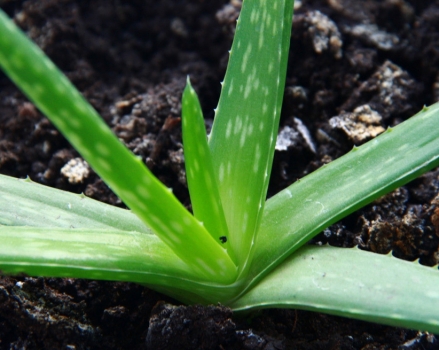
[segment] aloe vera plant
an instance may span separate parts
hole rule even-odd
[[[439,164],[439,104],[425,108],[414,117],[300,180],[266,201],[266,195],[282,103],[292,19],[293,1],[244,0],[211,134],[207,139],[200,103],[189,81],[182,98],[183,139],[188,183],[194,215],[187,211],[174,196],[113,134],[96,112],[45,55],[20,32],[4,13],[0,12],[0,65],[5,72],[64,135],[83,157],[131,210],[122,210],[87,198],[38,185],[29,181],[0,175],[0,270],[8,274],[24,273],[37,276],[72,277],[127,281],[141,283],[188,303],[220,302],[237,311],[265,307],[291,307],[313,310],[388,324],[439,332],[439,276],[437,271],[412,263],[355,249],[302,246],[312,237],[331,224],[382,195],[404,184]]]

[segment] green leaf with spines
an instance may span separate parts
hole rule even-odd
[[[294,308],[326,313],[394,326],[411,328],[439,334],[439,273],[436,268],[428,268],[417,263],[400,260],[389,255],[380,255],[353,248],[340,248],[328,246],[305,246],[298,250],[246,294],[229,306],[236,311],[265,308]]]
[[[5,72],[55,125],[99,175],[136,215],[150,227],[182,259],[208,280],[215,279],[225,282],[232,282],[236,277],[236,267],[220,243],[213,239],[200,222],[193,217],[164,185],[152,175],[148,168],[121,143],[95,111],[67,79],[45,55],[42,51],[23,34],[0,9],[0,65]]]
[[[183,144],[185,160],[186,173],[192,206],[195,217],[203,223],[207,230],[217,242],[223,240],[222,244],[223,248],[227,249],[229,245],[227,238],[229,234],[219,193],[218,182],[215,174],[213,168],[212,160],[207,141],[207,137],[202,110],[197,95],[188,78],[186,87],[184,90],[182,98],[182,122]]]
[[[200,302],[204,299],[199,295],[207,295],[218,298],[225,295],[222,286],[211,281],[206,282],[203,276],[186,264],[174,254],[172,250],[155,235],[145,234],[133,231],[121,231],[112,229],[68,228],[25,227],[21,226],[10,227],[0,226],[0,265],[2,274],[24,274],[32,276],[51,277],[70,277],[117,281],[129,281],[150,286],[152,289],[169,288],[180,291],[182,300],[186,296],[191,298],[186,302]],[[236,292],[237,287],[227,286],[227,292]]]
[[[385,194],[405,184],[439,165],[439,102],[429,107],[423,108],[419,113],[368,142],[306,176],[274,196],[267,201],[256,245],[255,254],[249,278],[254,279],[252,283],[268,273],[275,266],[298,248],[327,227]]]
[[[34,182],[29,179],[18,179],[0,174],[0,225],[11,226],[24,226],[54,228],[78,228],[101,229],[113,229],[127,231],[134,231],[149,234],[153,234],[152,230],[145,225],[137,216],[130,211],[106,204],[90,198],[82,194],[75,194],[54,189]]]
[[[294,1],[248,0],[244,2],[238,22],[220,98],[213,125],[209,142],[216,174],[219,181],[220,193],[228,226],[230,247],[236,256],[241,272],[247,268],[247,262],[251,260],[251,250],[253,246],[265,200],[268,185],[278,128],[284,88],[291,31],[293,5]]]

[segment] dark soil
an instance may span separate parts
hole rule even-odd
[[[239,12],[239,1],[171,0],[102,1],[44,0],[40,1],[0,0],[0,5],[56,63],[100,113],[117,134],[179,198],[186,206],[190,205],[185,179],[180,126],[180,96],[188,73],[200,96],[207,125],[211,123],[226,65],[236,17]],[[427,105],[439,100],[439,0],[303,0],[297,1],[281,127],[284,149],[276,152],[269,195],[274,193],[378,134],[387,127],[399,123]],[[238,318],[228,309],[220,306],[181,306],[170,298],[138,285],[86,280],[0,277],[0,349],[349,349],[439,349],[439,338],[429,334],[302,311],[288,310],[268,310]],[[351,247],[355,245],[379,253],[393,252],[395,256],[433,266],[439,263],[439,173],[436,169],[328,228],[313,243]],[[12,84],[5,76],[0,73],[0,173],[22,178],[28,175],[35,181],[61,189],[79,193],[119,206],[124,205],[92,171],[77,182],[60,172],[66,163],[79,156],[59,133]]]

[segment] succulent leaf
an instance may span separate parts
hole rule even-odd
[[[237,25],[235,37],[230,54],[229,62],[209,142],[216,174],[219,181],[220,192],[230,236],[230,245],[241,269],[245,269],[258,227],[266,196],[277,134],[284,87],[292,21],[293,1],[246,0],[243,5]]]
[[[236,311],[272,307],[302,309],[331,314],[395,326],[419,329],[439,334],[439,293],[437,287],[439,283],[439,274],[437,270],[422,266],[415,262],[403,261],[388,255],[380,255],[353,248],[340,248],[328,246],[306,246],[298,250],[257,285],[230,306]]]
[[[195,217],[203,223],[207,230],[218,243],[222,242],[223,248],[227,249],[228,245],[227,239],[228,235],[227,225],[225,220],[223,208],[219,194],[217,178],[213,170],[212,160],[207,141],[207,137],[202,110],[197,95],[188,78],[186,87],[183,93],[182,102],[182,120],[183,142],[187,181],[190,193],[191,202]]]
[[[368,142],[301,179],[271,198],[267,201],[256,245],[256,249],[251,275],[265,274],[264,269],[269,270],[325,228],[383,195],[405,184],[431,169],[439,165],[439,102],[431,106],[423,108],[419,113]]]

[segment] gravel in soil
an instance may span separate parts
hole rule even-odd
[[[56,0],[33,1],[0,0],[0,5],[54,61],[100,113],[114,131],[178,197],[186,206],[190,207],[181,146],[180,97],[187,74],[200,95],[208,129],[211,123],[227,61],[240,1],[162,1],[138,0],[127,2]],[[396,125],[427,105],[439,100],[439,2],[432,0],[324,0],[297,0],[281,126],[281,136],[277,147],[269,191],[270,195],[377,135],[388,126]],[[222,306],[182,306],[170,298],[134,284],[82,280],[21,277],[0,277],[0,349],[145,349],[409,349],[436,349],[439,339],[429,334],[302,311],[273,309],[238,317]],[[0,72],[0,173],[17,177],[30,176],[34,181],[65,190],[80,193],[117,206],[124,205],[80,158],[48,120]],[[329,244],[346,247],[356,246],[379,253],[393,252],[396,257],[420,262],[431,267],[439,262],[439,173],[436,169],[328,228],[313,240],[314,244]]]

